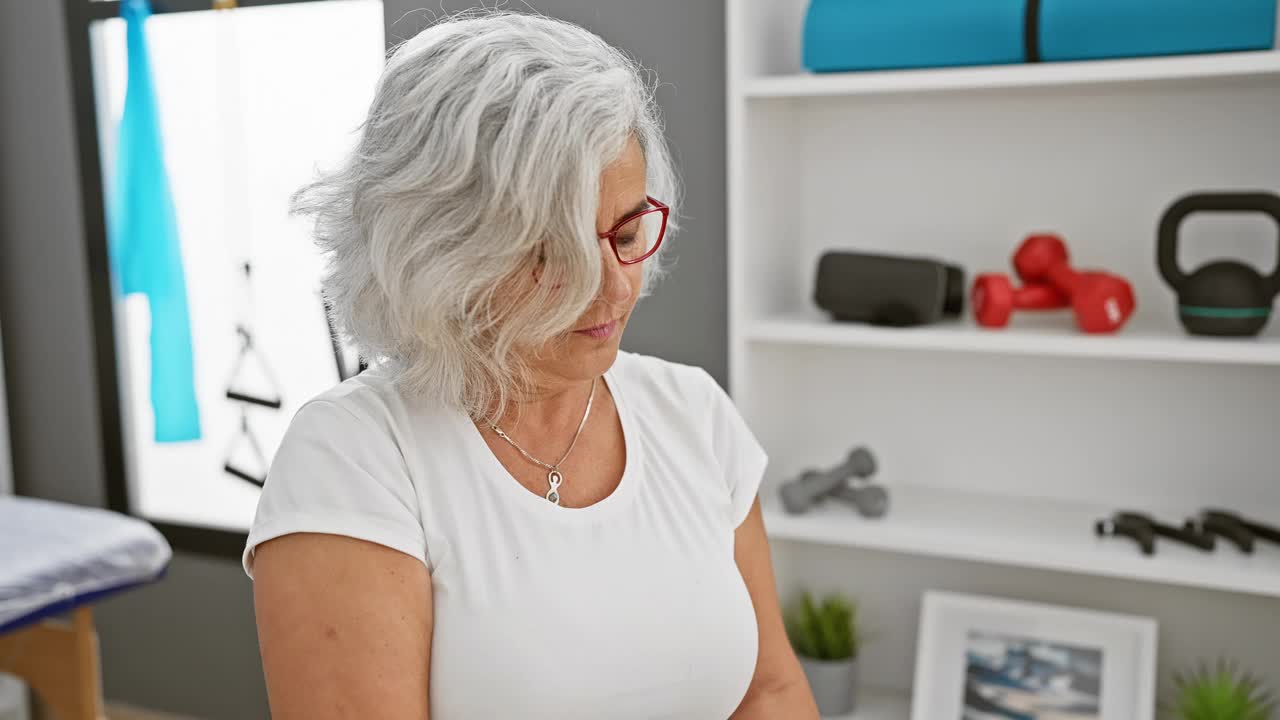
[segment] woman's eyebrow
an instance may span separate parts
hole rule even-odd
[[[614,220],[614,225],[626,218],[642,211],[649,207],[649,203],[647,197],[634,207],[633,208],[622,213]]]

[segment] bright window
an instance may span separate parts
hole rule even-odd
[[[321,259],[311,242],[309,221],[286,217],[288,197],[320,168],[332,167],[352,145],[384,62],[383,4],[374,0],[332,0],[262,7],[153,15],[146,25],[169,183],[176,211],[188,300],[201,438],[191,442],[155,442],[150,382],[150,321],[146,296],[132,295],[118,301],[114,310],[131,511],[153,520],[242,531],[249,527],[260,489],[224,469],[228,463],[256,475],[265,471],[241,430],[242,415],[268,462],[301,403],[341,380],[319,293]],[[93,32],[94,73],[105,186],[109,197],[115,180],[115,149],[127,82],[125,21],[115,18],[97,23]],[[272,372],[262,372],[255,356],[248,359],[236,388],[281,399],[278,410],[227,398],[232,370],[241,352],[240,323],[251,329],[255,351]],[[244,292],[244,261],[252,265],[251,293]]]

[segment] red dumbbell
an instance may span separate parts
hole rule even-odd
[[[1099,271],[1075,271],[1068,264],[1069,255],[1065,244],[1060,237],[1050,234],[1037,234],[1026,238],[1013,257],[1013,264],[1020,278],[1027,283],[1046,283],[1056,288],[1069,298],[1079,328],[1088,333],[1105,333],[1117,331],[1134,312],[1136,301],[1131,285],[1122,277]]]
[[[1049,310],[1069,307],[1069,302],[1065,295],[1054,287],[1043,284],[1034,284],[1022,287],[1015,287],[1010,277],[1002,273],[984,273],[977,276],[971,291],[971,303],[976,321],[980,326],[997,328],[1006,326],[1014,310]]]

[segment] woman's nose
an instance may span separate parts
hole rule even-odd
[[[633,291],[628,273],[625,266],[621,264],[607,239],[602,241],[602,287],[601,292],[603,299],[611,303],[621,305],[630,300]]]

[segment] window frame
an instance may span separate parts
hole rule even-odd
[[[204,555],[239,559],[247,540],[247,532],[155,520],[135,512],[130,504],[124,427],[118,375],[119,365],[109,261],[105,202],[92,62],[91,31],[95,22],[120,17],[121,0],[63,0],[66,28],[83,233],[88,278],[94,364],[106,504],[109,509],[143,519],[158,529],[175,550]],[[153,15],[212,10],[217,0],[151,0]],[[326,0],[237,0],[240,8],[321,2]]]

